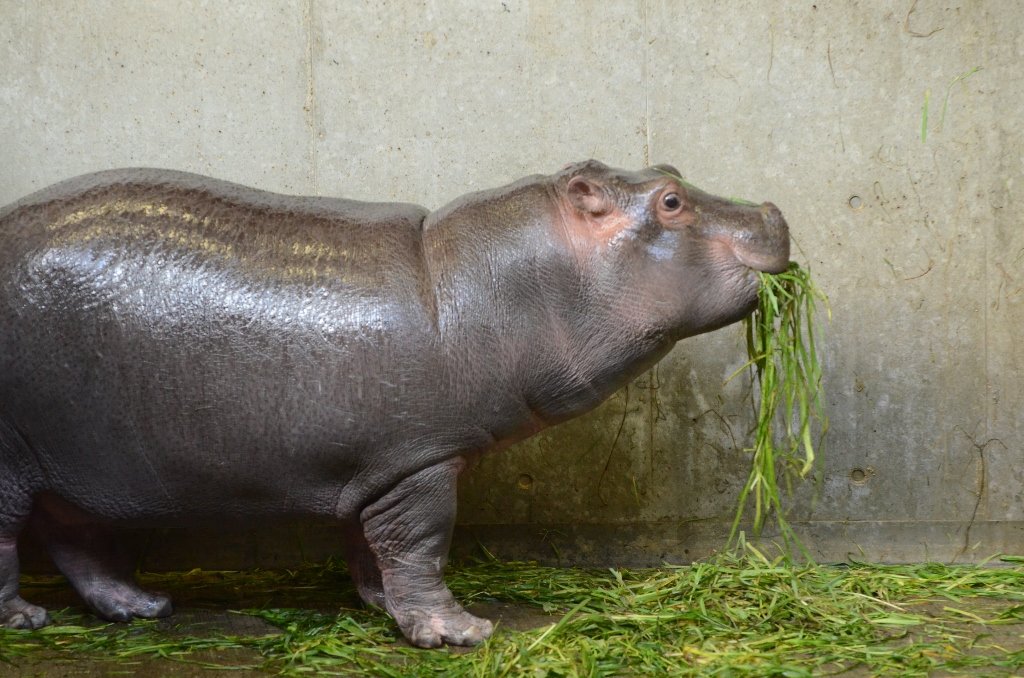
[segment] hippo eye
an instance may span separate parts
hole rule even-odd
[[[681,201],[677,193],[669,193],[663,197],[662,201],[665,208],[671,211],[678,209],[681,205]]]

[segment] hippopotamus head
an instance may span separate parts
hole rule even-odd
[[[748,315],[756,307],[760,272],[779,273],[789,265],[789,232],[780,210],[771,203],[759,204],[713,196],[683,181],[678,170],[666,164],[635,172],[613,169],[595,160],[566,166],[553,180],[561,215],[578,258],[604,299],[611,299],[618,318],[672,341],[722,327]]]

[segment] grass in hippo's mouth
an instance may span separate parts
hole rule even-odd
[[[157,658],[202,664],[214,668],[248,668],[262,672],[397,676],[607,676],[618,675],[813,676],[855,669],[867,675],[924,676],[935,670],[1008,675],[1024,665],[1024,561],[1011,559],[1005,568],[939,565],[883,566],[854,563],[844,566],[787,565],[784,560],[767,560],[748,546],[744,556],[723,556],[710,563],[646,570],[556,569],[521,563],[486,562],[452,569],[447,580],[457,597],[467,604],[499,600],[549,617],[538,629],[496,632],[491,640],[469,652],[414,650],[403,643],[391,618],[382,611],[351,606],[352,586],[343,565],[332,562],[291,572],[196,572],[141,576],[146,586],[161,587],[181,599],[236,609],[238,618],[254,625],[251,632],[191,628],[174,620],[109,626],[70,609],[54,613],[55,625],[38,632],[0,632],[0,650],[7,661],[97,658],[121,662],[127,668]],[[25,578],[25,591],[29,597],[66,586],[57,578]],[[232,599],[266,604],[239,609],[224,602]]]
[[[779,524],[785,555],[789,557],[792,545],[802,546],[785,519],[779,481],[780,475],[790,491],[793,479],[802,479],[816,467],[820,468],[821,457],[815,453],[816,444],[820,448],[828,428],[821,385],[821,359],[816,347],[817,323],[817,302],[823,302],[830,318],[827,299],[811,278],[810,270],[792,261],[787,270],[777,274],[758,273],[761,282],[756,310],[745,321],[749,361],[737,373],[748,367],[753,371],[752,381],[758,385],[755,407],[756,422],[752,452],[751,472],[740,495],[730,541],[734,541],[750,495],[754,500],[753,528],[756,535],[771,514]]]

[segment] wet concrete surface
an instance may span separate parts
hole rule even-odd
[[[902,602],[898,605],[908,613],[921,615],[942,622],[944,629],[942,636],[930,635],[923,632],[917,627],[911,627],[905,632],[893,629],[889,643],[896,645],[918,642],[931,642],[952,637],[974,642],[966,655],[993,656],[1024,650],[1024,623],[997,624],[983,623],[972,615],[985,620],[996,618],[1007,609],[1020,604],[1020,601],[995,598],[973,598],[955,602],[944,597],[913,602]],[[974,668],[966,668],[956,672],[934,671],[929,674],[929,678],[940,678],[975,675],[984,676],[1024,676],[1024,667],[1013,671],[991,666]],[[843,678],[870,678],[878,674],[865,665],[857,665],[844,672],[832,674]]]

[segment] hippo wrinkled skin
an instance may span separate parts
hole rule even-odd
[[[411,642],[422,647],[476,644],[491,634],[493,624],[463,611],[442,580],[455,516],[457,477],[483,452],[499,450],[550,426],[589,411],[664,356],[678,340],[734,323],[755,307],[759,271],[779,272],[789,263],[789,229],[774,204],[742,204],[712,196],[672,177],[680,173],[669,165],[629,173],[591,160],[459,199],[433,213],[415,205],[279,195],[181,172],[141,169],[100,172],[57,184],[0,210],[0,623],[13,628],[39,628],[50,621],[45,610],[20,598],[16,538],[28,525],[90,608],[103,619],[122,621],[170,614],[170,599],[140,589],[116,546],[113,529],[331,517],[343,525],[351,574],[362,600],[388,609]]]

